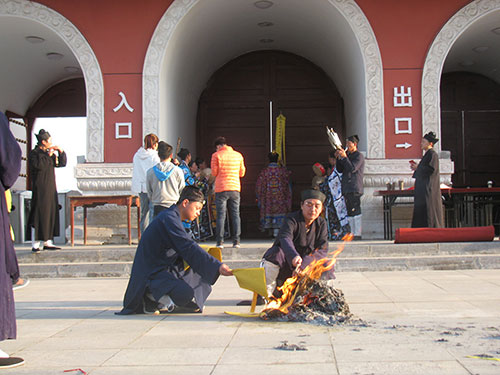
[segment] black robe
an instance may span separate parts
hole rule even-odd
[[[21,160],[22,152],[16,140],[9,130],[8,121],[4,114],[0,112],[0,218],[0,322],[0,341],[7,339],[16,339],[16,326],[15,307],[12,286],[12,280],[19,278],[19,271],[17,259],[10,233],[10,224],[7,209],[5,195],[5,190],[11,187],[18,177],[21,166]]]
[[[46,241],[59,235],[59,210],[54,167],[65,167],[67,160],[65,152],[60,153],[57,157],[57,151],[51,156],[37,145],[28,155],[28,165],[30,173],[32,192],[31,208],[28,220],[28,228],[35,227],[35,240],[41,240]]]
[[[301,267],[303,269],[309,265],[313,260],[325,258],[328,253],[328,231],[326,222],[324,218],[319,217],[311,224],[309,232],[306,232],[306,227],[303,215],[301,210],[290,213],[287,215],[271,248],[267,250],[263,257],[267,261],[280,266],[280,272],[277,279],[281,282],[292,276],[293,271],[292,260],[297,256],[301,256],[303,260]]]
[[[413,228],[422,227],[439,228],[443,227],[443,221],[442,200],[440,188],[439,158],[437,153],[431,148],[425,153],[413,175],[415,179],[414,206],[412,225]]]
[[[147,228],[142,236],[137,249],[133,264],[130,278],[124,298],[122,311],[118,314],[125,314],[143,313],[143,299],[146,292],[150,291],[157,301],[164,295],[169,293],[181,282],[186,282],[194,291],[195,301],[199,308],[203,309],[204,303],[211,291],[211,286],[218,280],[221,263],[200,247],[186,232],[182,223],[177,206],[173,205],[159,214]],[[190,265],[190,269],[185,271],[184,260]]]

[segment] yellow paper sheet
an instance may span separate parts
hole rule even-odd
[[[242,268],[238,269],[232,269],[234,275],[237,279],[238,283],[241,288],[249,290],[258,294],[262,296],[267,297],[267,290],[266,286],[265,273],[263,268]]]
[[[216,247],[212,247],[205,245],[201,245],[200,247],[202,248],[215,258],[221,262],[222,262],[222,253],[220,248]],[[189,264],[185,261],[184,262],[184,270],[186,271],[190,268]]]

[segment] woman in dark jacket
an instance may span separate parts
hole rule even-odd
[[[443,220],[442,203],[440,187],[439,158],[433,147],[438,141],[434,132],[429,132],[422,138],[421,147],[425,153],[419,164],[411,161],[411,168],[414,172],[413,177],[415,180],[414,207],[412,223],[412,227],[429,227],[438,228],[443,227]]]

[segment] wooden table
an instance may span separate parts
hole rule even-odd
[[[74,246],[74,211],[76,207],[83,207],[84,211],[84,245],[87,245],[87,209],[90,208],[108,204],[124,205],[127,206],[128,242],[131,246],[131,206],[137,206],[137,219],[138,239],[140,240],[141,233],[140,232],[140,202],[139,197],[132,195],[112,195],[108,196],[69,196],[71,213],[70,217],[71,231],[71,246]]]
[[[459,227],[480,226],[497,225],[493,216],[493,206],[500,204],[500,188],[442,188],[441,192],[443,199],[446,227]],[[383,196],[384,232],[384,239],[393,240],[392,215],[392,207],[396,205],[404,205],[413,204],[413,202],[398,202],[398,198],[405,197],[414,197],[414,190],[389,190],[375,191],[374,196]]]

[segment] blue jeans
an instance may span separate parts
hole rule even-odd
[[[140,225],[141,235],[143,234],[145,230],[148,226],[153,217],[153,206],[148,197],[147,193],[139,193],[139,196],[141,208],[141,214]]]
[[[239,242],[241,233],[241,224],[239,208],[240,206],[240,192],[236,191],[223,191],[215,194],[215,200],[217,216],[216,223],[216,238],[217,244],[223,243],[224,239],[224,226],[226,215],[226,208],[228,206],[231,223],[231,228],[233,232],[233,237],[232,235],[233,242]]]

